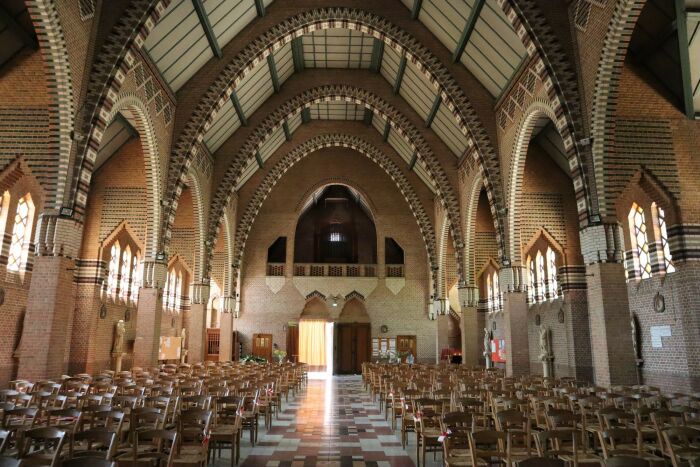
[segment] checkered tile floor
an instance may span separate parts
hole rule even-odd
[[[360,376],[335,376],[327,380],[310,380],[307,387],[292,400],[291,395],[288,403],[283,403],[283,410],[269,431],[265,431],[264,425],[261,421],[258,443],[252,449],[247,432],[242,439],[241,466],[277,467],[318,466],[366,467],[415,466],[415,435],[409,435],[409,445],[402,449],[399,431],[392,431],[390,421],[386,421],[376,402],[372,402],[363,387]],[[216,460],[215,466],[230,466],[229,452],[224,451],[223,458]],[[431,454],[425,467],[442,466],[440,456],[434,463]]]

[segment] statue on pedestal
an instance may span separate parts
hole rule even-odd
[[[539,341],[540,353],[539,358],[542,362],[543,366],[543,373],[544,377],[551,377],[551,362],[553,358],[551,351],[551,346],[549,329],[543,324],[541,324],[539,332]]]
[[[492,337],[491,332],[488,328],[484,328],[483,352],[483,356],[485,357],[486,368],[488,369],[492,367],[491,350],[491,343]]]
[[[187,337],[186,328],[183,327],[181,331],[181,362],[183,365],[186,361],[186,357],[188,352],[186,348],[186,339]]]
[[[124,320],[119,320],[115,325],[115,333],[112,354],[115,359],[115,372],[121,371],[122,360],[124,355],[124,338],[126,330],[125,324]]]

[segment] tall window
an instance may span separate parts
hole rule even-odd
[[[546,284],[545,273],[544,258],[541,251],[538,251],[536,257],[536,267],[537,289],[537,294],[536,296],[538,300],[544,300],[545,296],[545,282]]]
[[[554,299],[558,298],[558,286],[557,275],[556,258],[556,254],[552,248],[548,247],[546,255],[547,257],[547,268],[548,284],[549,298]]]
[[[652,209],[656,211],[658,222],[661,250],[663,257],[665,272],[670,273],[675,272],[675,267],[673,263],[668,240],[668,236],[664,210],[655,203],[652,203]]]
[[[492,281],[491,281],[493,289],[493,309],[498,311],[501,307],[501,295],[500,291],[499,282],[498,271],[494,271],[492,275]]]
[[[644,211],[640,206],[634,203],[629,214],[630,234],[633,249],[636,254],[636,262],[635,264],[637,271],[642,279],[650,278],[652,274],[651,261],[650,261],[648,237]]]
[[[137,253],[134,257],[131,272],[131,301],[135,304],[138,300],[138,296],[141,285],[141,277],[143,273],[143,265],[140,258],[140,255]]]
[[[116,299],[119,283],[120,252],[121,250],[119,242],[115,242],[110,249],[110,258],[108,267],[107,286],[107,290],[108,294]]]
[[[30,194],[28,193],[18,201],[10,247],[7,266],[7,270],[18,272],[25,266],[28,254],[31,232],[32,220],[34,212],[34,206]]]
[[[535,303],[536,299],[536,283],[535,264],[531,256],[528,256],[526,261],[528,274],[528,296],[530,303]]]
[[[129,296],[131,280],[132,264],[131,266],[132,259],[131,248],[127,245],[122,254],[122,258],[120,272],[121,272],[120,279],[120,296],[125,302]]]
[[[486,278],[487,300],[487,308],[490,312],[493,308],[493,304],[494,300],[493,291],[491,280],[491,274],[487,274]]]

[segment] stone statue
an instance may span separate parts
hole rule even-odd
[[[540,354],[539,356],[540,360],[544,361],[550,357],[551,353],[550,348],[550,344],[549,331],[544,324],[541,324],[539,332],[539,340]]]
[[[123,353],[124,342],[124,338],[126,330],[124,320],[119,320],[115,325],[115,335],[113,347],[112,352],[115,355],[119,355]]]
[[[186,357],[188,352],[186,348],[186,341],[187,335],[186,328],[183,327],[181,331],[181,362],[183,365],[186,361]]]
[[[549,329],[543,324],[541,324],[539,332],[539,341],[540,353],[539,358],[542,362],[543,368],[543,376],[546,378],[551,377],[551,363],[552,359],[550,338]]]
[[[115,325],[115,334],[113,347],[112,354],[115,359],[115,372],[121,372],[122,361],[124,354],[124,338],[126,330],[125,324],[124,320],[119,320]]]

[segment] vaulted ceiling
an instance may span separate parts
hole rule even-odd
[[[280,48],[258,63],[238,84],[204,136],[204,143],[215,158],[219,157],[218,151],[245,126],[262,104],[274,94],[285,92],[285,83],[296,73],[317,69],[358,69],[379,74],[396,95],[406,102],[428,129],[436,134],[456,161],[468,150],[468,140],[434,85],[421,69],[421,65],[403,55],[368,33],[351,29],[331,28],[306,32]],[[418,21],[447,49],[454,63],[461,63],[493,99],[493,106],[523,62],[527,52],[496,1],[490,0],[385,0],[400,14]],[[202,69],[223,56],[222,50],[230,43],[246,33],[246,26],[266,15],[268,9],[285,8],[293,14],[292,4],[270,0],[174,0],[170,5],[145,43],[145,49],[175,95],[201,77]],[[303,123],[315,120],[338,120],[363,121],[382,135],[404,161],[408,169],[413,171],[435,192],[436,187],[408,139],[393,128],[387,120],[365,108],[361,103],[334,101],[314,104],[292,117],[269,135],[245,169],[236,186],[237,191],[275,152]]]

